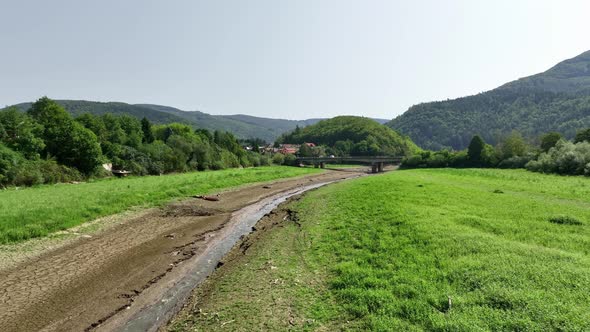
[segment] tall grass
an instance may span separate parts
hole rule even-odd
[[[336,301],[335,307],[317,301],[314,312],[321,312],[322,325],[343,326],[355,330],[391,331],[400,330],[467,331],[492,330],[547,331],[551,330],[578,331],[590,329],[590,229],[590,179],[579,177],[561,177],[531,173],[521,170],[460,170],[440,169],[400,171],[381,176],[371,177],[334,185],[314,192],[298,203],[301,222],[313,240],[313,247],[301,249],[319,266],[326,266],[328,273],[325,282]],[[338,308],[344,308],[346,313],[343,317]]]
[[[0,191],[0,243],[18,242],[31,238],[44,236],[52,232],[69,228],[99,217],[121,212],[134,206],[151,206],[163,203],[174,198],[206,193],[221,189],[249,183],[260,182],[318,172],[320,170],[283,167],[264,167],[246,169],[188,173],[160,176],[133,177],[121,179],[110,179],[78,184],[68,184],[46,185],[30,188]]]
[[[199,297],[199,313],[187,313],[172,326],[173,331],[225,331],[224,322],[232,322],[232,330],[260,330],[334,331],[590,331],[590,178],[546,175],[519,170],[471,169],[421,169],[401,171],[334,184],[309,193],[289,208],[296,210],[300,226],[288,222],[263,234],[234,265],[226,263],[208,289],[212,293]]]

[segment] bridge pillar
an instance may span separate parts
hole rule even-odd
[[[378,172],[383,172],[384,170],[384,162],[379,162],[378,165]]]
[[[378,171],[378,165],[374,163],[373,165],[372,163],[372,173],[377,173]]]
[[[325,167],[325,162],[320,162],[320,168],[324,169]]]

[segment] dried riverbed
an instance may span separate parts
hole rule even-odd
[[[196,198],[174,203],[163,208],[144,211],[89,236],[84,236],[53,246],[48,250],[0,270],[0,331],[17,331],[132,330],[154,329],[168,319],[181,306],[193,287],[213,269],[219,260],[248,229],[263,215],[286,198],[323,183],[359,176],[356,172],[327,172],[322,174],[245,187],[220,193],[217,201],[208,201]],[[237,219],[247,219],[241,230],[238,226]],[[155,321],[146,320],[145,317],[157,317]]]

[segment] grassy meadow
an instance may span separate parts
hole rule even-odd
[[[269,167],[186,173],[160,176],[132,177],[120,179],[115,178],[86,183],[46,185],[29,188],[12,189],[0,191],[0,243],[10,243],[47,235],[55,231],[66,229],[96,218],[121,212],[136,206],[152,206],[164,203],[175,198],[198,194],[204,194],[223,189],[251,183],[266,181],[319,172],[321,170],[277,166]]]
[[[170,328],[175,331],[250,330],[449,331],[588,331],[590,325],[590,179],[537,174],[519,170],[469,169],[423,169],[399,171],[335,184],[309,193],[292,206],[298,213],[301,228],[290,222],[265,234],[241,260],[223,266],[216,274],[223,274],[219,281],[208,286],[209,294],[198,303],[198,309],[180,316]]]

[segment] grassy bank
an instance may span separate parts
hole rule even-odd
[[[160,204],[174,198],[206,193],[222,189],[250,183],[273,180],[318,172],[320,170],[283,167],[262,167],[237,170],[233,169],[218,171],[188,173],[160,176],[133,177],[121,179],[109,179],[89,183],[48,185],[30,188],[0,191],[0,243],[17,242],[31,238],[44,236],[52,232],[65,229],[99,217],[121,212],[135,206],[151,206]]]
[[[530,173],[520,170],[460,170],[434,169],[402,171],[336,184],[310,193],[292,207],[298,211],[301,227],[288,223],[267,233],[251,247],[242,260],[222,267],[217,273],[224,276],[210,286],[210,295],[198,304],[199,308],[173,324],[173,330],[216,330],[230,327],[234,330],[270,329],[275,330],[471,331],[502,330],[543,330],[580,331],[590,329],[590,215],[590,179],[579,177],[562,177]]]

